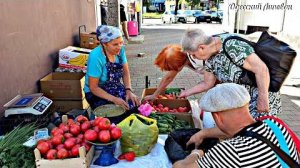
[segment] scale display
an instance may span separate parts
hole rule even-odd
[[[53,102],[53,101],[41,95],[43,94],[40,93],[36,93],[38,94],[23,95],[19,95],[4,105],[5,109],[5,117],[8,117],[9,115],[22,114],[29,114],[40,115],[44,113],[51,105]]]
[[[31,97],[25,97],[23,98],[15,104],[18,106],[24,106],[33,100],[33,98]]]

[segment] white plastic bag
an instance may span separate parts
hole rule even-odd
[[[195,128],[199,128],[202,129],[203,127],[202,120],[201,122],[200,115],[201,109],[199,107],[198,101],[196,100],[189,100],[191,106],[192,116],[194,122]]]

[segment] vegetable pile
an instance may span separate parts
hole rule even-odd
[[[157,124],[159,131],[160,134],[167,134],[171,132],[176,129],[187,128],[192,128],[192,127],[189,123],[189,122],[182,120],[177,120],[175,116],[171,114],[164,113],[164,114],[151,113],[149,117],[157,120]]]
[[[91,146],[90,142],[99,143],[108,143],[116,140],[120,138],[122,134],[121,129],[115,126],[116,125],[111,125],[110,120],[106,118],[98,117],[94,120],[90,121],[84,116],[81,115],[76,118],[76,121],[72,120],[73,119],[68,119],[67,123],[62,123],[57,127],[56,127],[51,130],[51,138],[47,140],[42,140],[38,141],[37,148],[40,152],[43,157],[50,160],[55,159],[62,159],[75,157],[79,157],[79,148],[83,145],[88,152]]]

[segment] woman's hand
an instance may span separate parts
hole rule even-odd
[[[139,99],[134,93],[133,94],[131,90],[126,90],[126,100],[128,103],[128,100],[131,100],[134,106],[139,106],[141,104]]]
[[[127,102],[125,102],[122,98],[114,97],[114,99],[112,101],[113,103],[122,107],[127,110],[129,109],[129,106]]]
[[[268,96],[263,96],[265,97],[258,96],[257,103],[257,112],[267,112],[268,114],[269,110],[269,100]]]
[[[145,96],[143,99],[143,101],[152,101],[156,99],[156,97],[153,93],[152,95]]]
[[[184,98],[189,96],[188,91],[189,90],[181,90],[181,92],[179,96],[177,97],[181,98]]]

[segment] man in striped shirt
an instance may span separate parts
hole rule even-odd
[[[255,132],[268,139],[272,143],[281,148],[285,148],[285,152],[294,160],[299,163],[297,151],[293,140],[287,130],[279,123],[271,119],[268,121],[274,124],[278,127],[277,133],[272,130],[269,124],[254,120],[249,112],[248,104],[250,100],[249,94],[243,86],[232,83],[223,83],[225,84],[220,84],[208,91],[201,99],[200,104],[201,109],[212,112],[213,117],[220,131],[220,132],[209,133],[212,135],[224,135],[227,139],[221,142],[212,148],[206,153],[201,150],[195,150],[183,160],[178,161],[174,163],[173,168],[215,167],[225,168],[244,167],[250,168],[253,167],[268,167],[272,168],[277,167],[289,167],[266,143],[253,137],[243,136],[241,134],[246,131],[250,131]],[[194,140],[189,140],[192,142],[196,142],[197,137],[194,137]],[[282,136],[280,141],[278,138],[278,133]]]

